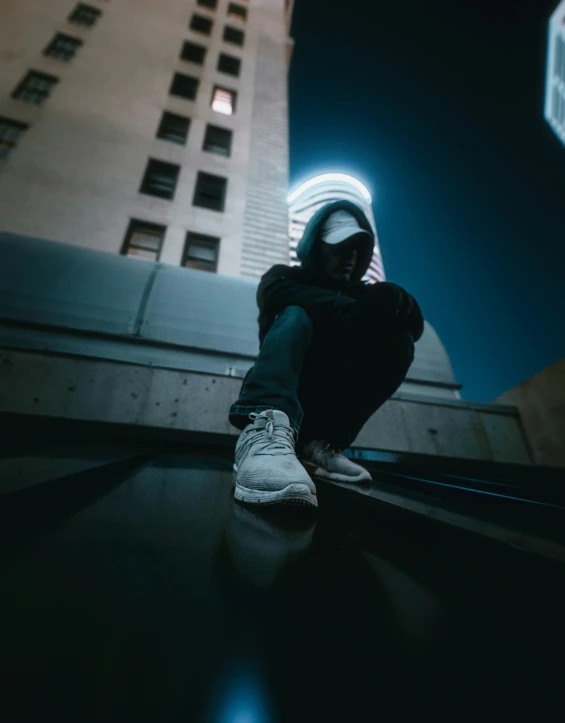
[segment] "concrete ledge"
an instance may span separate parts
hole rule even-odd
[[[165,433],[199,433],[235,437],[240,433],[228,423],[228,410],[239,394],[241,380],[233,377],[136,365],[113,361],[18,350],[0,349],[0,413],[136,426]],[[371,417],[353,444],[368,449],[387,450],[531,465],[532,461],[518,416],[483,405],[476,408],[451,402],[391,398]]]
[[[475,534],[541,555],[547,558],[565,564],[565,548],[561,545],[546,539],[498,524],[493,523],[443,508],[433,501],[429,503],[411,498],[408,493],[398,494],[389,492],[374,486],[354,486],[336,482],[327,483],[345,490],[350,494],[356,494],[421,515]]]

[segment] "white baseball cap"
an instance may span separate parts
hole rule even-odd
[[[331,213],[323,224],[321,232],[321,238],[323,242],[331,245],[335,245],[340,243],[355,235],[365,235],[373,239],[373,234],[366,230],[360,227],[355,216],[348,211],[344,210],[338,210]]]

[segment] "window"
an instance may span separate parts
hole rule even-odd
[[[14,98],[30,103],[38,105],[42,105],[49,96],[53,87],[58,83],[58,78],[35,71],[29,71],[25,77],[12,94]]]
[[[560,100],[560,94],[557,87],[554,85],[552,93],[552,115],[556,122],[559,120]]]
[[[223,88],[218,86],[214,86],[211,106],[214,111],[228,115],[232,115],[235,113],[237,93],[234,91]]]
[[[195,78],[178,73],[175,73],[170,89],[170,94],[182,97],[189,100],[194,100],[196,97],[199,84],[199,80]]]
[[[206,51],[207,49],[205,47],[194,44],[189,41],[184,42],[180,57],[184,60],[189,61],[200,64],[203,64],[205,57]]]
[[[244,31],[239,30],[225,25],[223,38],[225,42],[228,42],[239,46],[243,46],[244,42]]]
[[[556,37],[555,57],[555,61],[554,74],[558,76],[565,83],[565,42],[559,34]]]
[[[245,22],[247,18],[247,9],[238,5],[234,3],[230,3],[228,7],[228,18],[234,20],[241,21]]]
[[[77,51],[83,43],[81,40],[59,33],[57,33],[51,42],[47,47],[44,52],[45,55],[67,62],[71,60]]]
[[[167,199],[172,199],[174,195],[180,169],[180,166],[160,161],[153,159],[149,159],[142,183],[140,189],[140,193],[156,196]]]
[[[190,119],[186,117],[177,115],[169,112],[164,112],[157,133],[158,138],[183,145],[186,143],[190,123]]]
[[[217,6],[217,0],[198,0],[198,5],[214,10]]]
[[[13,150],[17,145],[21,137],[25,132],[27,130],[28,126],[20,122],[0,117],[0,160],[4,160],[8,158]]]
[[[102,14],[101,10],[81,3],[79,3],[69,17],[68,21],[75,24],[89,27],[94,25]]]
[[[193,205],[202,207],[218,211],[223,211],[224,209],[227,184],[228,179],[201,172],[197,174],[197,181],[193,201]]]
[[[187,232],[185,246],[183,255],[182,266],[213,272],[217,272],[217,265],[220,239],[202,234],[197,233]]]
[[[192,18],[190,25],[190,29],[205,34],[209,35],[212,29],[213,23],[211,19],[201,16],[195,14]]]
[[[238,58],[224,54],[220,54],[217,69],[222,72],[235,76],[239,76],[241,67],[241,60]]]
[[[122,249],[121,254],[142,259],[153,261],[158,261],[167,227],[133,219],[130,222],[126,235]]]
[[[222,155],[229,156],[231,152],[232,131],[227,129],[222,128],[211,125],[207,125],[206,130],[203,147],[203,150]]]

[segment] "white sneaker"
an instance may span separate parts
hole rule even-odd
[[[255,421],[243,430],[236,444],[234,469],[235,483],[235,498],[243,502],[255,504],[271,504],[284,503],[308,505],[318,507],[315,485],[295,454],[294,432],[285,413],[278,410],[267,410],[260,413],[252,413],[248,416]]]
[[[372,481],[372,477],[368,470],[353,462],[340,452],[332,448],[328,442],[315,440],[305,445],[301,457],[302,464],[311,475],[321,479],[349,483],[360,483]]]

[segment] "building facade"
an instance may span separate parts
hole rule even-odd
[[[3,8],[0,41],[0,230],[141,258],[256,279],[274,263],[288,263],[288,212],[286,201],[288,183],[287,74],[292,44],[288,37],[291,8],[290,0],[159,0],[158,4],[141,0],[49,0],[21,0]]]
[[[561,0],[551,17],[549,23],[547,64],[546,73],[545,104],[544,116],[560,140],[565,146],[565,0]]]
[[[334,173],[329,173],[314,177],[302,184],[291,193],[288,198],[289,206],[289,230],[291,265],[296,265],[300,263],[296,255],[296,248],[303,234],[305,226],[316,211],[324,205],[332,201],[345,199],[356,203],[365,214],[371,224],[375,237],[375,248],[372,261],[364,280],[375,282],[385,280],[385,275],[369,191],[358,179],[344,174]]]

